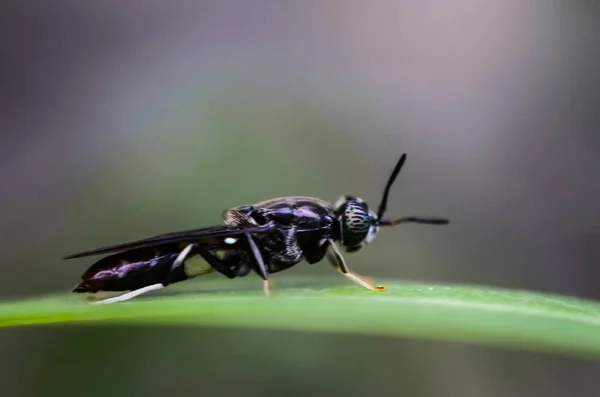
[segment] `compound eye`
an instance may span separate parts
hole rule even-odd
[[[368,237],[372,221],[368,210],[363,203],[349,202],[342,212],[342,242],[345,247],[353,247],[360,246],[364,240]]]

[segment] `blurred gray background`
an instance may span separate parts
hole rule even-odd
[[[600,299],[600,155],[599,9],[596,2],[518,1],[305,1],[299,2],[253,1],[89,2],[59,1],[4,1],[0,7],[0,206],[3,215],[0,224],[0,296],[2,300],[69,291],[91,261],[62,262],[66,253],[167,232],[219,223],[222,209],[282,195],[310,195],[333,201],[341,194],[356,194],[376,206],[386,179],[400,153],[408,152],[408,162],[392,192],[389,214],[447,215],[454,223],[444,228],[409,226],[383,231],[372,246],[348,258],[352,269],[375,278],[479,284],[562,293]],[[2,396],[210,395],[233,396],[329,395],[438,396],[599,396],[598,365],[589,362],[457,344],[331,335],[213,329],[113,327],[43,327],[1,331],[0,344]],[[275,278],[333,273],[329,267],[301,265]]]

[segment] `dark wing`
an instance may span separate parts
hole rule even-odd
[[[226,237],[234,237],[243,235],[247,233],[258,234],[271,232],[277,226],[273,223],[268,223],[264,225],[250,225],[238,227],[234,227],[223,225],[176,232],[154,236],[149,238],[121,244],[103,247],[66,256],[62,259],[70,259],[134,249],[152,247],[172,243],[182,243],[209,242]]]

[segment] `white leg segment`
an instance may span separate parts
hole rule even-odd
[[[114,297],[105,299],[100,301],[94,302],[91,304],[107,304],[125,301],[132,298],[140,295],[147,292],[157,290],[164,288],[164,284],[153,284],[121,295]]]
[[[194,246],[194,244],[190,244],[184,248],[177,257],[171,266],[171,270],[173,270],[182,264],[185,259]]]

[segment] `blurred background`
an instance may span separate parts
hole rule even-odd
[[[333,201],[341,194],[355,194],[376,206],[388,175],[401,152],[408,152],[408,161],[393,190],[389,215],[419,214],[448,216],[453,224],[443,228],[412,226],[383,231],[374,244],[347,259],[354,270],[370,277],[522,288],[600,299],[600,150],[599,6],[593,1],[371,1],[180,1],[4,1],[0,7],[0,250],[0,297],[4,300],[69,291],[91,261],[62,262],[63,254],[171,231],[220,223],[223,209],[283,195],[310,195]],[[0,365],[2,396],[210,395],[233,396],[297,395],[482,396],[600,396],[599,365],[580,360],[447,343],[299,333],[213,329],[117,327],[28,327],[0,332]],[[301,265],[275,278],[332,274],[330,267]]]

